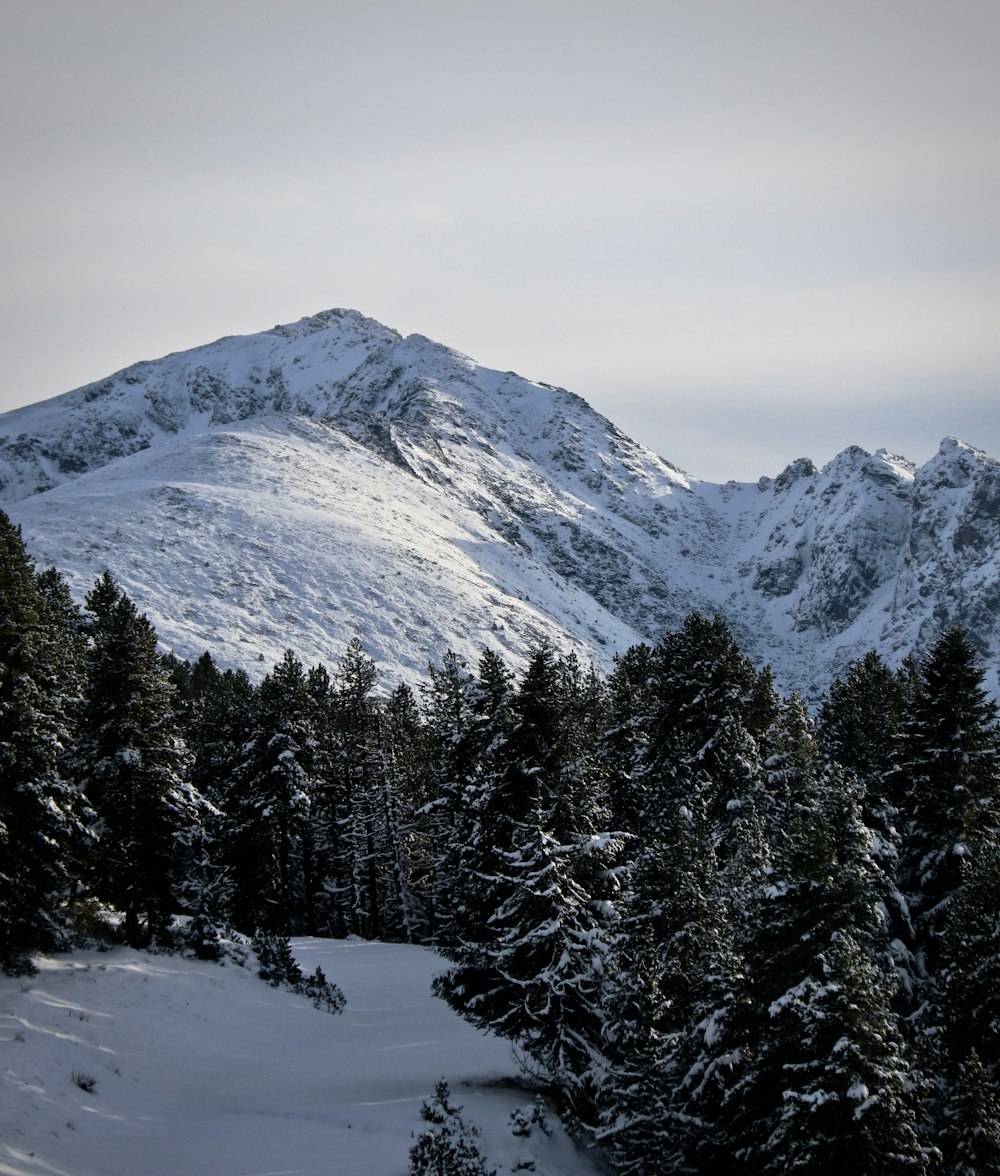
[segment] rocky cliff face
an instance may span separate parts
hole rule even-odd
[[[573,393],[489,369],[420,336],[405,337],[352,311],[331,311],[288,325],[143,363],[65,395],[0,417],[0,501],[22,527],[38,558],[62,567],[81,593],[102,567],[109,566],[180,654],[197,655],[206,646],[230,662],[254,668],[292,647],[308,660],[332,661],[355,634],[392,675],[414,678],[449,646],[473,659],[489,643],[516,660],[544,634],[597,660],[677,623],[692,609],[723,613],[754,658],[773,663],[780,682],[812,695],[853,658],[876,646],[893,660],[928,642],[949,622],[965,624],[992,659],[1000,646],[1000,591],[997,574],[1000,468],[993,458],[951,439],[922,470],[888,453],[848,449],[820,471],[804,458],[755,485],[698,483],[625,435]]]

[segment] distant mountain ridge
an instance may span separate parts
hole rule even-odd
[[[293,647],[305,661],[333,662],[354,635],[390,676],[414,680],[449,647],[473,660],[489,644],[517,662],[542,637],[602,663],[635,641],[653,639],[694,609],[726,616],[749,655],[774,666],[779,683],[812,697],[854,658],[875,647],[892,661],[927,646],[949,623],[963,624],[995,666],[1000,648],[1000,462],[952,438],[922,468],[889,453],[849,448],[820,470],[801,458],[776,478],[718,486],[691,478],[627,436],[573,393],[490,369],[417,334],[406,337],[354,311],[332,310],[254,335],[233,337],[134,366],[57,398],[0,415],[0,504],[20,523],[35,558],[65,570],[78,593],[107,565],[154,621],[164,642],[186,657],[210,648],[221,661],[254,669]]]

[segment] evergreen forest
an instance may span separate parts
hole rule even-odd
[[[724,621],[692,613],[678,629],[619,654],[607,676],[542,643],[518,673],[488,648],[474,666],[449,652],[418,687],[385,688],[358,640],[331,666],[304,667],[291,650],[258,683],[203,656],[190,663],[159,652],[154,627],[107,572],[78,607],[55,569],[37,570],[15,526],[0,512],[0,966],[10,974],[31,973],[31,955],[114,934],[130,945],[216,957],[225,934],[355,936],[430,945],[444,957],[435,992],[468,1021],[507,1039],[580,1140],[598,1146],[621,1176],[679,1173],[1000,1173],[1000,727],[973,641],[948,629],[924,657],[892,669],[873,651],[852,666],[811,710],[746,659]]]

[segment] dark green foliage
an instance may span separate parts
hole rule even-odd
[[[871,834],[862,823],[859,788],[840,772],[822,765],[803,706],[794,698],[787,703],[768,740],[773,751],[768,761],[769,865],[742,935],[748,968],[747,1000],[734,1037],[747,1056],[741,1074],[729,1093],[723,1121],[726,1152],[737,1172],[898,1172],[923,1169],[928,1161],[917,1137],[917,1107],[902,1038],[891,1009],[896,983],[888,950],[881,871],[870,853]]]
[[[252,733],[227,800],[229,824],[228,834],[231,874],[234,887],[234,917],[238,927],[288,934],[308,921],[312,890],[303,886],[303,869],[312,811],[314,738],[310,723],[305,673],[299,660],[288,650],[279,664],[264,679],[257,692]]]
[[[995,1079],[990,1076],[974,1048],[960,1061],[949,1082],[942,1082],[941,1130],[936,1138],[943,1157],[942,1169],[953,1176],[996,1176],[1000,1171],[1000,1096]]]
[[[900,889],[906,897],[914,924],[913,941],[917,982],[932,980],[941,968],[939,931],[948,901],[961,885],[962,862],[1000,823],[1000,735],[997,724],[997,705],[982,688],[983,671],[970,641],[959,630],[950,630],[938,641],[922,665],[919,682],[905,726],[902,803],[906,810],[899,870]]]
[[[328,981],[319,966],[310,976],[305,976],[292,954],[289,938],[283,936],[258,932],[251,942],[251,946],[258,960],[258,976],[272,987],[283,987],[312,1001],[314,1007],[333,1013],[341,1013],[347,1003],[338,986]]]
[[[258,976],[273,987],[281,985],[293,986],[303,979],[302,972],[292,954],[288,937],[265,933],[259,933],[252,938],[251,946],[258,960]]]
[[[577,1121],[591,1118],[602,1077],[601,983],[609,944],[607,933],[613,895],[608,871],[621,841],[601,829],[603,815],[585,740],[579,739],[581,713],[593,702],[575,660],[558,660],[551,648],[544,646],[535,652],[509,708],[511,720],[504,734],[502,759],[483,783],[478,801],[479,839],[472,856],[472,893],[481,903],[478,922],[470,918],[455,949],[446,949],[458,966],[437,981],[436,991],[476,1024],[515,1041],[541,1073],[556,1084],[563,1111]]]
[[[60,579],[52,572],[36,575],[17,528],[0,511],[0,968],[19,974],[31,969],[25,953],[66,946],[66,905],[80,874],[74,852],[82,843],[86,806],[71,781],[68,753],[80,700],[83,649],[77,614]]]
[[[198,799],[184,779],[188,761],[175,704],[175,691],[157,650],[155,630],[106,572],[87,598],[90,645],[87,660],[87,682],[76,754],[80,781],[97,812],[96,832],[99,844],[90,861],[95,894],[124,914],[124,937],[132,947],[163,939],[177,900],[178,879],[175,868],[179,843],[191,836],[199,821]]]
[[[450,1092],[446,1082],[442,1079],[436,1086],[433,1098],[421,1104],[421,1118],[431,1125],[419,1135],[409,1154],[409,1176],[496,1176],[496,1170],[487,1168],[485,1159],[475,1141],[479,1133],[473,1124],[465,1124],[460,1115],[462,1108],[453,1106],[450,1101]]]
[[[601,1135],[618,1171],[638,1174],[662,1169],[684,1171],[713,1154],[719,1107],[734,1066],[725,1030],[733,1014],[742,972],[734,950],[731,924],[713,852],[705,840],[703,813],[694,802],[675,810],[671,824],[660,823],[661,836],[641,847],[623,908],[624,920],[611,957],[606,986],[606,1051],[611,1061],[611,1077],[603,1097]]]

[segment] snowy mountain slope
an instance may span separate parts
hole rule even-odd
[[[579,1176],[599,1170],[564,1134],[554,1113],[547,1116],[549,1136],[535,1129],[528,1138],[513,1135],[508,1118],[513,1108],[532,1103],[531,1095],[515,1085],[519,1072],[507,1042],[479,1033],[430,995],[430,981],[443,962],[425,949],[404,945],[304,939],[293,942],[298,959],[310,973],[317,965],[344,990],[348,1006],[339,1017],[315,1010],[306,1000],[266,986],[250,970],[119,949],[42,959],[39,976],[29,979],[0,978],[0,1172],[10,1176],[176,1176],[198,1173],[229,1176],[284,1172],[312,1176],[402,1176],[414,1135],[425,1128],[418,1111],[443,1076],[466,1121],[481,1128],[478,1144],[501,1176],[530,1161],[539,1176]]]
[[[222,660],[252,669],[291,646],[306,660],[332,662],[355,634],[391,676],[416,677],[449,646],[473,659],[489,643],[517,661],[542,634],[599,662],[636,640],[653,638],[694,608],[724,614],[752,657],[773,663],[780,683],[814,695],[834,672],[873,646],[895,659],[928,642],[950,621],[967,625],[990,657],[1000,652],[1000,591],[997,587],[1000,465],[983,453],[950,439],[920,471],[902,458],[850,448],[821,470],[799,459],[774,480],[719,486],[695,481],[635,442],[569,392],[489,369],[421,336],[405,337],[352,311],[329,311],[295,323],[136,365],[96,384],[0,417],[0,501],[20,524],[36,557],[65,569],[80,592],[107,565],[153,619],[166,643],[188,656],[210,647]]]

